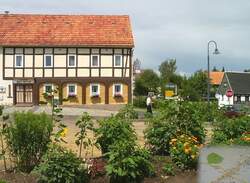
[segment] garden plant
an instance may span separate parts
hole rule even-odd
[[[35,114],[31,112],[17,112],[13,114],[13,118],[10,124],[5,131],[6,142],[11,153],[15,157],[17,166],[20,170],[26,172],[30,172],[35,166],[39,164],[41,157],[47,152],[48,145],[51,141],[50,137],[51,137],[53,127],[52,118],[44,113],[39,114]]]

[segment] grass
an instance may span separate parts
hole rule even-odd
[[[218,164],[222,162],[223,161],[223,157],[216,153],[210,153],[207,157],[208,164],[211,164],[209,165],[214,164]]]

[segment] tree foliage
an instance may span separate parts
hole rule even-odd
[[[184,79],[182,87],[181,95],[184,99],[193,101],[197,101],[201,100],[206,96],[207,88],[207,77],[206,73],[201,70],[196,72],[190,77]]]
[[[168,59],[170,60],[166,60],[160,64],[162,65],[159,66],[159,70],[161,78],[164,83],[169,82],[172,75],[176,72],[177,68],[176,63],[176,59]]]
[[[156,93],[158,92],[158,88],[160,85],[160,80],[158,75],[153,70],[149,69],[145,70],[144,69],[143,73],[138,76],[135,80],[135,85],[134,94],[138,96],[141,95],[147,95],[149,91],[150,92],[154,92]]]

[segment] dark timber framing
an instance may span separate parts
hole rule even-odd
[[[128,47],[18,47],[10,47],[3,47],[3,80],[26,80],[33,79],[35,84],[32,84],[33,94],[33,102],[35,105],[39,104],[39,88],[41,84],[46,83],[51,83],[59,85],[59,97],[62,102],[62,88],[65,83],[72,83],[72,82],[81,84],[82,88],[82,104],[86,104],[86,87],[88,84],[96,82],[104,84],[105,88],[105,104],[109,104],[109,87],[114,83],[122,83],[128,85],[128,102],[132,102],[132,59],[133,49]],[[93,77],[91,63],[93,54],[99,54],[99,67],[97,68],[99,73],[98,77]],[[72,68],[68,68],[68,61],[69,49],[75,48],[76,61],[76,66]],[[45,50],[47,48],[52,49],[52,53],[48,53],[52,55],[53,64],[51,68],[46,68],[44,64],[45,60],[44,54],[45,55],[47,54]],[[23,62],[23,68],[15,68],[15,61],[18,48],[22,48]],[[66,67],[55,67],[55,55],[66,55]],[[89,55],[89,67],[78,67],[78,55]],[[101,56],[105,56],[107,55],[112,56],[112,67],[102,67],[103,63],[102,62]],[[123,56],[122,57],[122,67],[115,67],[114,64],[115,59],[114,58],[116,54]],[[13,55],[13,67],[6,67],[5,61],[6,63],[5,55]],[[55,77],[55,69],[66,69],[66,77]],[[42,55],[42,67],[35,67],[35,55]],[[78,69],[89,69],[89,77],[79,77]],[[112,77],[102,77],[101,69],[112,69]],[[25,56],[28,55],[32,55],[32,67],[26,67]],[[13,73],[13,77],[6,77],[5,69],[12,69]],[[16,105],[16,85],[18,84],[13,84],[13,101]],[[42,77],[35,77],[35,69],[42,69]],[[32,69],[32,77],[25,77],[25,73],[26,69]],[[45,77],[45,70],[52,70],[52,77]],[[69,69],[75,69],[75,77],[69,77]],[[115,77],[115,69],[121,69],[121,77]],[[16,77],[16,70],[22,69],[22,77]],[[66,49],[66,53],[61,53],[55,52],[55,49]],[[85,53],[79,52],[79,49],[88,49],[90,53]],[[111,49],[110,53],[104,52],[103,54],[102,49]],[[13,53],[6,53],[6,49],[13,49]],[[36,49],[40,49],[38,48],[42,49],[42,53],[36,53]],[[121,50],[121,54],[115,52],[116,48]],[[32,49],[32,52],[26,52],[26,48]],[[98,53],[93,53],[93,49],[98,49]],[[126,76],[127,70],[129,68],[129,76]]]

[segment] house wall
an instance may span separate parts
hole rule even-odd
[[[219,94],[217,100],[218,98],[218,103],[219,107],[221,107],[229,105],[233,105],[234,103],[234,96],[230,97],[228,97],[225,95]]]
[[[0,88],[3,88],[3,91],[0,91],[0,105],[9,105],[13,104],[13,87],[12,80],[3,80],[3,49],[4,48],[0,47]]]
[[[44,84],[40,84],[39,87],[39,103],[48,102],[48,100],[44,97],[45,89],[45,84],[43,83]],[[57,84],[51,83],[45,83],[48,84],[53,84],[53,88],[54,90],[58,88],[59,86]],[[54,93],[55,98],[59,98],[59,93]]]
[[[90,88],[91,83],[89,83],[88,85],[87,83],[86,90],[86,104],[105,104],[105,95],[106,97],[105,89],[105,85],[102,83],[96,83],[94,84],[99,84],[100,86],[100,93],[99,97],[91,97]]]
[[[43,97],[44,89],[44,84],[48,84],[52,83],[60,89],[60,95],[55,97],[62,99],[67,99],[67,83],[77,83],[77,99],[68,101],[64,100],[61,104],[65,105],[98,104],[117,104],[130,102],[132,98],[131,80],[132,74],[132,52],[131,48],[57,48],[59,47],[51,48],[42,48],[38,47],[32,48],[24,48],[6,47],[1,50],[1,58],[3,62],[1,65],[2,76],[3,80],[11,84],[13,79],[14,85],[25,83],[27,80],[33,87],[33,103],[38,104],[47,100]],[[123,99],[113,99],[113,89],[110,88],[113,82],[124,83],[123,92]],[[100,90],[100,98],[91,98],[90,93],[90,83],[99,83],[101,87]],[[19,54],[23,55],[23,67],[15,67],[15,54]],[[68,55],[76,55],[76,67],[68,67]],[[99,55],[99,67],[91,67],[91,55]],[[52,67],[45,67],[44,64],[46,54],[52,55]],[[114,66],[115,55],[121,55],[122,61],[122,65],[117,67]],[[9,101],[16,103],[16,98],[12,99]],[[15,93],[15,89],[10,90]]]
[[[65,77],[131,77],[131,69],[130,65],[132,65],[130,55],[131,49],[99,48],[15,48],[12,47],[4,49],[4,56],[5,60],[4,65],[4,71],[3,76],[5,79],[22,78],[45,78],[50,77],[54,78]],[[53,59],[53,67],[44,67],[44,55],[52,55]],[[15,67],[15,54],[19,54],[23,55],[23,67]],[[68,67],[68,55],[76,55],[76,67]],[[91,67],[91,55],[99,55],[99,67]],[[118,67],[114,67],[114,55],[122,55],[122,65]]]
[[[63,90],[62,88],[63,94],[63,105],[78,105],[82,104],[82,85],[78,83],[67,83],[63,84]],[[76,84],[77,88],[77,92],[76,97],[72,98],[69,98],[68,95],[68,84]],[[67,100],[64,100],[65,99]]]
[[[112,104],[123,104],[128,102],[128,85],[121,83],[122,85],[122,97],[117,97],[119,98],[114,97],[113,88],[115,83],[114,83],[110,85],[109,88],[109,103]]]

